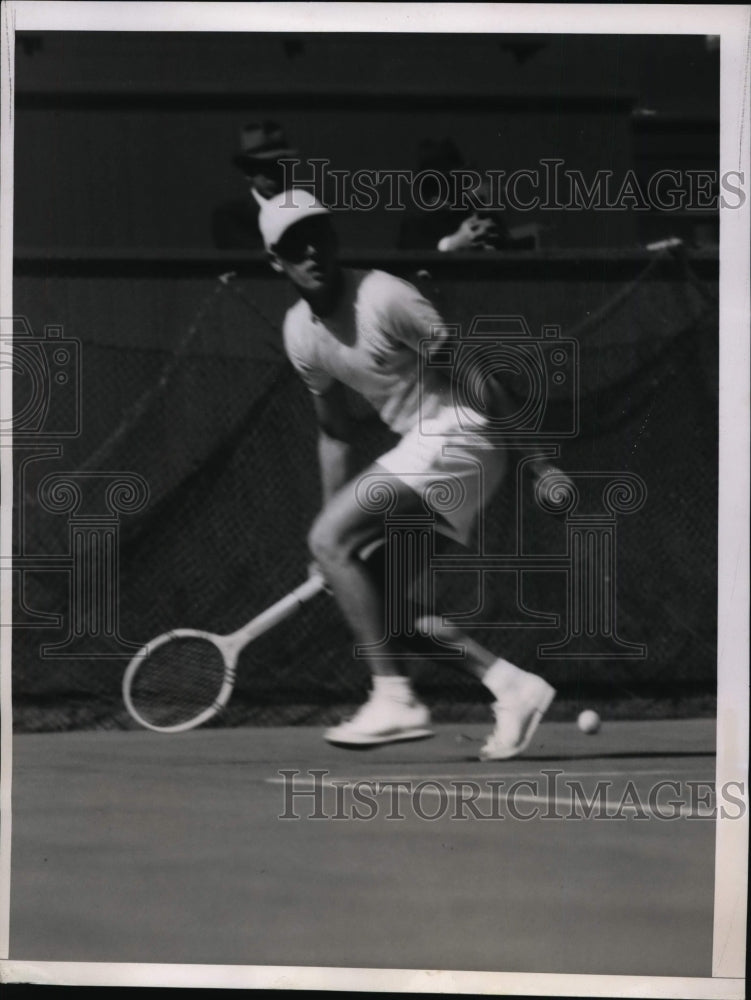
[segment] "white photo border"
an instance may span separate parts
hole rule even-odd
[[[749,152],[749,39],[751,35],[751,7],[743,5],[621,4],[373,3],[186,3],[47,2],[6,0],[0,13],[1,87],[0,315],[12,316],[13,128],[14,31],[18,30],[111,31],[477,32],[671,34],[712,34],[721,38],[721,172],[741,171],[747,193],[751,171]],[[0,717],[2,760],[0,775],[0,981],[88,985],[208,986],[238,988],[317,989],[546,995],[739,998],[744,994],[745,967],[748,818],[717,820],[714,931],[712,979],[658,977],[485,973],[280,967],[149,965],[18,961],[8,960],[11,838],[12,720],[9,629],[0,629]],[[718,629],[717,788],[727,781],[743,781],[748,806],[749,496],[749,347],[750,203],[748,194],[739,208],[720,210],[720,444]],[[10,454],[2,448],[2,501],[0,540],[4,552],[10,548],[13,487]],[[0,419],[9,419],[12,410],[11,379],[3,369],[0,397]],[[0,608],[11,606],[10,572],[0,574]]]

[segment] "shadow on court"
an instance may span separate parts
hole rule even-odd
[[[608,722],[597,736],[585,736],[569,723],[543,723],[526,758],[482,764],[475,759],[487,726],[446,725],[430,740],[355,754],[325,745],[317,728],[206,730],[169,737],[143,732],[18,735],[14,740],[11,960],[423,968],[488,971],[711,976],[715,826],[707,799],[714,775],[714,721]]]

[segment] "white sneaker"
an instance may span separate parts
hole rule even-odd
[[[481,749],[479,754],[480,760],[499,760],[512,758],[524,751],[529,744],[543,716],[554,699],[556,690],[535,674],[526,674],[510,693],[501,695],[492,706],[496,720],[495,729]]]
[[[430,714],[427,707],[415,700],[409,703],[405,703],[381,697],[372,697],[358,710],[352,718],[326,730],[323,738],[332,744],[346,746],[368,746],[400,741],[416,740],[431,737],[435,734],[430,729]]]

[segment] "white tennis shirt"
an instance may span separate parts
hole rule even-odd
[[[284,346],[289,359],[312,393],[324,394],[336,380],[361,394],[395,433],[403,435],[416,425],[420,416],[424,419],[437,417],[448,408],[453,413],[449,376],[440,369],[424,368],[420,379],[420,342],[428,338],[439,341],[449,335],[446,326],[434,307],[410,283],[380,270],[363,271],[343,269],[344,289],[335,310],[324,318],[315,316],[307,302],[302,299],[286,313],[283,330]]]

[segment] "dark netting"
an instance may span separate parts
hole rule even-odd
[[[25,497],[16,499],[29,551],[58,558],[58,563],[28,567],[17,590],[18,613],[31,626],[14,631],[14,722],[19,729],[132,726],[120,697],[122,672],[134,649],[167,629],[184,627],[231,633],[306,579],[306,533],[319,507],[315,425],[308,395],[281,354],[278,334],[256,305],[252,279],[218,282],[174,352],[83,343],[87,433],[66,445],[66,458],[84,472],[123,470],[142,476],[150,489],[146,505],[118,522],[119,636],[94,628],[84,617],[72,628],[69,603],[77,585],[70,564],[74,521],[44,507],[37,487],[56,465],[38,459],[23,470]],[[562,445],[562,466],[572,471],[635,472],[648,487],[644,508],[618,520],[617,596],[618,635],[648,648],[644,659],[538,659],[538,646],[562,640],[563,630],[536,621],[532,613],[565,616],[566,584],[560,571],[485,574],[483,607],[470,623],[472,636],[511,659],[540,671],[565,694],[645,699],[714,691],[716,652],[717,406],[717,303],[680,260],[661,256],[637,282],[623,288],[609,306],[562,333],[579,341],[581,352],[580,435]],[[327,721],[362,697],[368,686],[366,670],[352,660],[351,641],[331,598],[319,594],[285,622],[249,645],[240,655],[236,688],[228,708],[212,725]],[[565,553],[566,519],[543,513],[531,500],[532,481],[522,479],[520,502],[512,476],[489,505],[485,521],[487,553],[515,552],[520,506],[527,552]],[[442,718],[469,718],[487,698],[478,685],[445,663],[415,665],[416,682]],[[436,584],[446,611],[472,610],[478,603],[478,573],[440,573]],[[360,457],[364,463],[392,444],[393,437],[362,408]],[[255,330],[254,352],[216,351],[233,324]],[[468,303],[451,299],[451,282],[445,284],[449,311],[468,313]],[[16,448],[17,472],[26,455]]]

